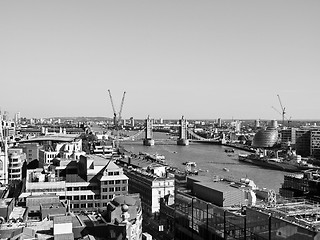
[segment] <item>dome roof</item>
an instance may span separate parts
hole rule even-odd
[[[257,132],[254,137],[253,140],[252,145],[255,147],[263,147],[261,148],[273,147],[276,143],[278,139],[278,132],[276,129],[268,128],[265,130],[263,129]]]
[[[129,206],[125,204],[123,204],[121,208],[123,212],[127,212],[129,210]]]
[[[113,200],[113,202],[117,203],[118,205],[122,205],[124,204],[130,206],[134,206],[136,204],[136,200],[133,198],[129,196],[117,196],[119,197],[115,197]]]

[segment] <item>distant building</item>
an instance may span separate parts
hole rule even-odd
[[[311,137],[310,147],[311,149],[311,156],[316,158],[319,159],[320,159],[320,127],[319,129],[315,129],[310,131]]]
[[[219,119],[218,117],[217,124],[219,128],[222,127],[222,121],[220,117]]]
[[[5,140],[3,151],[0,146],[0,183],[3,184],[7,184],[8,182],[8,148],[6,141]]]
[[[289,128],[285,129],[282,129],[281,132],[281,143],[282,147],[295,147],[296,145],[296,128]]]
[[[130,120],[131,127],[135,127],[135,121],[133,117],[131,117]]]
[[[311,155],[311,151],[310,147],[311,137],[310,131],[306,129],[299,129],[297,130],[296,131],[296,152],[297,154],[302,156],[303,157],[307,157]]]
[[[72,141],[63,142],[59,142],[52,144],[45,145],[42,150],[41,148],[39,151],[39,165],[41,166],[48,165],[52,164],[53,159],[57,157],[68,159],[72,158],[73,159],[79,159],[81,155],[85,155],[85,153],[82,149],[82,140],[80,139],[76,139]],[[50,137],[47,139],[51,139]]]
[[[44,147],[36,143],[20,143],[19,142],[18,147],[23,149],[23,151],[26,155],[27,164],[31,163],[32,161],[37,160],[39,163],[39,151]]]

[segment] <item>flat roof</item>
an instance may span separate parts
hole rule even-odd
[[[221,182],[215,182],[211,181],[213,182],[195,182],[194,185],[198,185],[206,187],[210,189],[216,190],[222,192],[229,192],[242,191],[238,188],[230,186],[230,184],[229,183],[220,181]]]
[[[38,136],[36,137],[24,140],[20,140],[18,143],[36,142],[41,141],[52,141],[67,142],[71,142],[73,141],[81,135],[78,134],[56,134],[52,135]]]

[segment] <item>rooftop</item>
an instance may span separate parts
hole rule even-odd
[[[286,199],[272,207],[260,206],[256,207],[260,210],[264,212],[270,213],[274,216],[282,219],[286,219],[291,222],[305,227],[311,227],[317,229],[317,231],[320,231],[320,218],[319,214],[320,210],[320,204],[303,198],[297,198],[293,199]]]

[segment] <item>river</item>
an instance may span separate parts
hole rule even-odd
[[[200,170],[199,175],[215,176],[215,175],[234,178],[238,179],[243,178],[248,178],[254,181],[259,188],[273,189],[278,193],[281,186],[284,180],[284,175],[289,174],[289,173],[281,171],[265,169],[261,167],[244,163],[238,161],[238,153],[245,153],[242,150],[234,149],[234,153],[226,153],[225,151],[228,147],[220,145],[197,143],[192,143],[188,146],[180,146],[176,145],[175,141],[163,141],[157,144],[157,140],[154,146],[145,146],[142,144],[142,140],[137,141],[122,143],[121,144],[125,149],[134,153],[144,152],[152,154],[157,153],[166,157],[166,162],[172,166],[184,170],[183,162],[190,161],[196,162],[199,170]],[[155,133],[155,138],[160,135],[160,139],[169,138],[164,134]],[[225,171],[227,169],[230,171]]]

